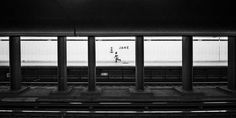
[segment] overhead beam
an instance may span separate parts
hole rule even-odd
[[[236,35],[236,31],[232,31],[216,30],[218,31],[207,30],[207,31],[203,29],[196,30],[182,29],[173,29],[169,28],[159,29],[146,29],[135,31],[137,29],[118,29],[114,28],[107,30],[108,29],[104,29],[100,28],[102,29],[96,30],[76,29],[76,35],[79,36],[87,36],[91,35],[96,36],[132,36],[136,36],[140,35],[145,36],[181,36],[185,35],[190,36],[234,36]]]
[[[148,36],[179,36],[183,35],[194,36],[236,36],[236,30],[217,30],[207,29],[209,30],[201,29],[195,29],[197,28],[192,29],[184,28],[180,29],[170,28],[160,28],[156,29],[156,28],[151,29],[147,28],[142,28],[142,30],[137,30],[137,28],[128,28],[122,29],[114,27],[110,29],[101,28],[94,30],[94,28],[87,29],[85,28],[81,29],[74,26],[70,28],[58,28],[55,26],[48,28],[49,26],[47,25],[42,28],[41,27],[43,26],[37,27],[31,27],[27,28],[23,27],[18,28],[12,27],[0,27],[0,36],[51,36],[100,36],[135,36],[139,35]]]

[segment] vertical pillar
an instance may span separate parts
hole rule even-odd
[[[229,36],[228,39],[228,89],[235,90],[236,90],[236,37],[234,36]]]
[[[135,45],[136,49],[135,48],[136,54],[136,59],[135,57],[136,61],[135,61],[136,63],[136,89],[138,90],[142,90],[140,91],[144,90],[144,37],[142,36],[136,36],[136,41]]]
[[[64,36],[58,36],[58,40],[57,38],[58,46],[57,44],[58,48],[58,91],[65,91],[67,88],[67,58],[66,49],[67,51],[66,42],[66,37]]]
[[[95,91],[96,89],[96,56],[95,37],[93,36],[89,36],[88,39],[88,91]]]
[[[187,91],[192,91],[192,86],[193,70],[193,45],[192,36],[183,36],[182,39],[182,77],[183,89]]]
[[[21,88],[21,54],[20,41],[20,37],[18,36],[10,36],[9,43],[10,59],[10,77],[11,87],[10,87],[12,91],[20,90]]]

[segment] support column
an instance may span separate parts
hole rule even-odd
[[[192,36],[183,36],[182,39],[182,76],[183,90],[188,91],[192,91],[193,87],[192,86],[193,70],[193,43]]]
[[[10,77],[11,87],[10,87],[12,91],[16,91],[21,89],[21,78],[22,80],[21,73],[21,54],[20,41],[20,37],[18,36],[10,36],[9,43],[10,59]]]
[[[58,91],[63,91],[67,90],[67,56],[66,51],[67,53],[66,49],[67,51],[66,42],[66,37],[64,36],[58,36],[57,42],[58,42],[58,68]]]
[[[91,91],[92,92],[96,90],[96,55],[95,38],[94,36],[89,36],[88,39],[88,91]]]
[[[135,48],[136,54],[135,53],[136,57],[135,59],[136,59],[135,63],[136,61],[136,67],[135,65],[136,69],[136,90],[138,90],[139,92],[139,90],[143,91],[144,89],[144,37],[142,36],[136,36],[136,40],[135,44],[136,50]]]
[[[236,37],[234,36],[229,36],[228,39],[228,89],[232,90],[236,90]]]

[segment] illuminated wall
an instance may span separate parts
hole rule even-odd
[[[118,66],[124,64],[124,66],[134,66],[135,58],[135,44],[134,37],[129,38],[127,39],[118,40],[116,39],[109,39],[97,38],[96,45],[96,56],[97,66],[103,66],[116,65]],[[158,38],[150,38],[146,37],[144,44],[144,51],[145,65],[165,65],[169,66],[174,65],[181,66],[182,54],[182,46],[181,37],[166,39]],[[21,45],[21,52],[22,66],[57,66],[57,44],[56,37],[33,39],[33,40],[29,37],[27,38],[22,38]],[[193,56],[194,64],[201,63],[221,63],[226,66],[227,64],[227,38],[215,37],[194,37],[193,48]],[[87,42],[87,37],[79,40],[68,38],[67,45],[67,54],[68,66],[87,66],[88,57]],[[0,66],[9,66],[9,43],[8,38],[4,37],[0,37]],[[122,61],[115,63],[115,55],[118,55],[118,58]],[[114,53],[117,52],[117,54]]]

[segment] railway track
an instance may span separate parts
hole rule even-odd
[[[145,85],[152,86],[181,86],[182,84],[182,82],[145,82]],[[59,83],[57,82],[22,82],[21,84],[25,86],[55,86]],[[121,86],[131,86],[135,85],[135,82],[96,82],[96,85],[109,85],[114,86],[112,85],[118,86],[116,85]],[[227,82],[193,82],[193,85],[200,86],[209,86],[207,85],[214,86],[222,86],[227,85]],[[68,85],[72,86],[75,85],[83,85],[87,86],[88,84],[88,82],[68,82]],[[0,85],[7,86],[11,85],[10,84],[10,82],[0,82]]]
[[[0,112],[1,117],[30,117],[28,118],[35,117],[54,117],[52,118],[59,117],[67,118],[76,117],[134,117],[162,117],[166,118],[167,117],[209,117],[213,116],[219,118],[227,117],[228,118],[232,118],[236,116],[236,101],[205,101],[177,102],[153,102],[155,101],[149,102],[130,102],[132,101],[122,102],[117,101],[111,102],[57,102],[35,102],[34,103],[24,102],[17,103],[7,102],[1,103]]]

